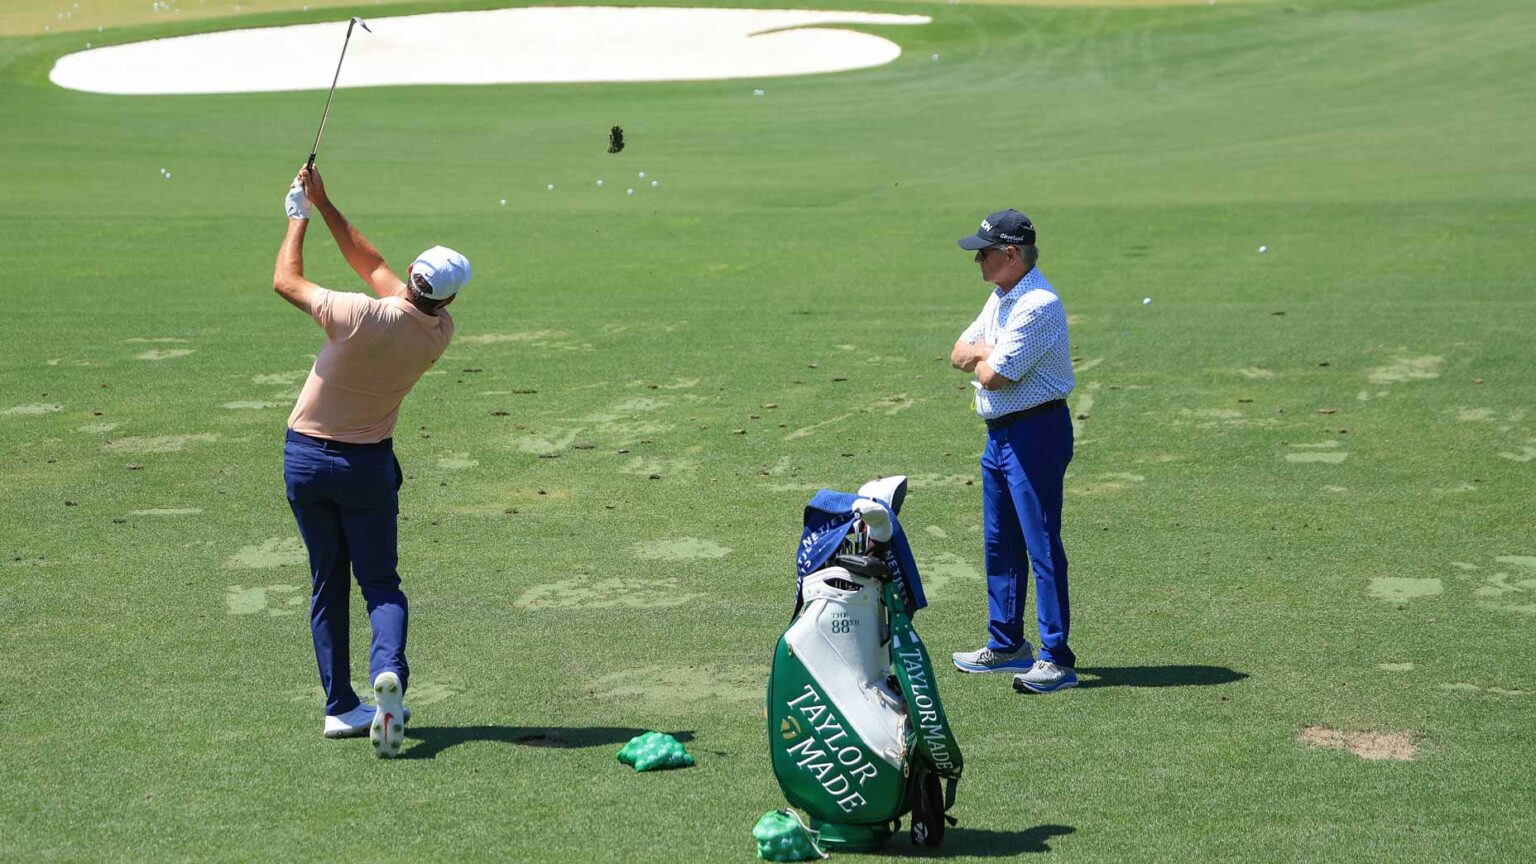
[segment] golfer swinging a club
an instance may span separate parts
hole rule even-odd
[[[1045,694],[1077,685],[1074,656],[1068,644],[1070,622],[1066,557],[1060,536],[1064,477],[1073,452],[1073,430],[1065,399],[1075,385],[1066,317],[1060,298],[1036,267],[1039,256],[1034,225],[1024,214],[1012,209],[989,214],[975,235],[959,239],[960,248],[973,252],[983,280],[995,286],[979,315],[954,344],[951,360],[955,369],[974,374],[975,408],[987,425],[987,439],[981,461],[985,557],[990,624],[988,642],[979,650],[953,654],[954,666],[970,673],[1015,672],[1014,690]],[[1036,661],[1022,628],[1027,578],[1033,568],[1041,650]]]
[[[312,578],[311,629],[326,704],[325,737],[356,737],[367,731],[380,758],[399,755],[406,716],[403,699],[409,678],[406,650],[408,606],[396,568],[398,493],[403,477],[390,440],[403,398],[449,346],[455,326],[446,309],[472,275],[464,256],[440,245],[423,252],[407,270],[407,281],[401,280],[372,245],[331,203],[318,171],[305,166],[290,188],[284,205],[290,222],[275,263],[274,288],[285,300],[309,314],[327,335],[288,421],[284,458],[285,491],[309,555]],[[377,296],[328,290],[304,279],[302,251],[311,206],[319,210],[345,259]],[[350,577],[355,577],[365,601],[372,632],[369,667],[377,708],[360,702],[352,687],[349,670],[349,623]]]

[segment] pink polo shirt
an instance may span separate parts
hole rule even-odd
[[[290,429],[319,438],[352,443],[375,443],[391,437],[403,398],[444,352],[453,335],[454,324],[445,309],[434,316],[423,313],[405,299],[394,297],[379,299],[364,294],[320,289],[309,312],[326,331],[327,337],[287,422]]]

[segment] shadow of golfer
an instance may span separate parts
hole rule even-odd
[[[1081,688],[1106,687],[1161,687],[1206,686],[1235,683],[1249,677],[1246,673],[1239,672],[1226,667],[1203,665],[1168,665],[1164,666],[1133,666],[1123,667],[1077,668]]]
[[[1010,857],[1026,854],[1052,852],[1049,842],[1052,838],[1075,833],[1075,827],[1062,825],[1041,825],[1021,831],[1000,831],[952,826],[946,830],[942,846],[934,848],[911,845],[907,831],[903,830],[892,837],[885,846],[870,853],[886,857],[915,858],[941,858],[963,856],[984,857]],[[845,853],[837,857],[847,857]]]
[[[402,751],[398,759],[432,759],[445,750],[460,744],[482,741],[500,742],[519,746],[561,749],[572,749],[621,744],[649,730],[620,727],[545,727],[477,725],[473,726],[407,726],[405,739],[421,742]],[[694,737],[691,731],[670,732],[679,742],[688,742]]]

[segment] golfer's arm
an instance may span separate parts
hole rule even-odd
[[[277,255],[273,284],[274,290],[291,304],[307,312],[311,311],[311,301],[320,288],[304,278],[302,248],[308,220],[304,219],[289,219],[287,232]]]
[[[982,387],[990,392],[1015,382],[992,369],[992,367],[984,360],[980,360],[975,367],[975,374]]]
[[[979,360],[987,356],[985,352],[981,350],[983,346],[978,343],[967,342],[962,338],[956,342],[952,350],[951,359],[952,367],[961,371],[972,372]]]
[[[333,236],[339,249],[348,263],[379,297],[405,296],[404,283],[387,265],[382,256],[366,237],[347,220],[331,202],[317,206]]]

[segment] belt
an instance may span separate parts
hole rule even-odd
[[[350,452],[392,447],[392,439],[388,438],[378,442],[370,443],[359,443],[339,441],[321,438],[289,429],[287,433],[288,440],[301,440],[322,450],[330,452]]]
[[[1066,407],[1066,399],[1055,399],[1035,405],[1029,408],[1003,415],[996,418],[986,418],[985,422],[989,430],[996,430],[1007,427],[1013,423],[1031,416],[1047,412],[1059,407]]]

